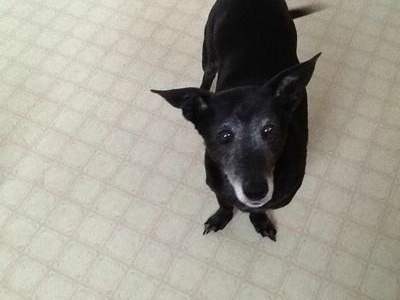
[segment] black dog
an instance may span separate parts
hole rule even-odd
[[[205,30],[205,37],[203,51],[203,63],[204,75],[201,88],[187,88],[164,91],[152,91],[161,95],[173,106],[181,109],[185,118],[192,122],[205,141],[205,163],[208,185],[215,193],[220,207],[216,213],[209,218],[205,224],[204,234],[223,229],[233,216],[234,207],[250,213],[250,219],[257,232],[275,241],[276,229],[265,213],[266,209],[277,209],[289,203],[301,185],[305,172],[308,131],[307,126],[307,98],[305,88],[311,78],[319,54],[310,60],[299,64],[296,52],[297,38],[293,17],[298,17],[309,13],[315,9],[301,9],[290,12],[284,0],[218,0],[212,9]],[[215,93],[208,92],[217,72],[218,76]]]

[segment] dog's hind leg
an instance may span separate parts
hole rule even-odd
[[[210,29],[211,26],[207,23],[204,36],[202,56],[202,66],[204,73],[202,81],[200,88],[209,91],[216,75],[218,68],[216,59],[216,55],[214,46],[212,33]]]
[[[276,234],[277,232],[275,226],[265,213],[261,212],[256,212],[258,213],[250,213],[250,220],[257,232],[261,234],[264,237],[268,236],[271,240],[276,241]]]

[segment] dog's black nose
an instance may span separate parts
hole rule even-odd
[[[249,198],[251,200],[259,200],[263,198],[267,195],[268,190],[267,186],[261,186],[256,189],[245,190],[244,192],[248,199]]]

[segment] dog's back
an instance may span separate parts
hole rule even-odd
[[[250,84],[262,84],[268,79],[285,68],[298,63],[296,52],[297,39],[294,25],[285,2],[281,0],[217,0],[211,12],[206,27],[205,41],[208,45],[208,52],[214,52],[214,61],[218,69],[218,80],[217,89],[222,90],[228,87]]]
[[[298,63],[297,52],[297,38],[295,26],[292,17],[299,17],[311,13],[313,9],[303,8],[290,12],[284,0],[218,0],[214,5],[210,13],[206,26],[203,53],[203,68],[206,73],[211,74],[218,72],[217,90],[222,90],[231,87],[243,85],[260,85],[283,69]]]

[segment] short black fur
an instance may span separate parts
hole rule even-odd
[[[256,230],[263,236],[267,236],[275,240],[276,228],[266,215],[266,210],[281,208],[289,203],[301,185],[305,171],[308,130],[307,125],[307,97],[305,88],[311,78],[319,54],[310,60],[300,64],[296,54],[297,40],[296,31],[292,16],[299,17],[313,11],[309,8],[298,9],[290,13],[284,0],[217,0],[211,11],[206,25],[203,49],[203,64],[204,76],[200,89],[188,88],[165,91],[152,91],[161,95],[173,106],[181,109],[185,118],[192,122],[205,141],[205,156],[206,180],[209,187],[215,192],[220,208],[205,224],[204,234],[223,229],[232,218],[235,207],[250,214],[250,219]],[[213,81],[217,74],[216,93],[209,92]]]

